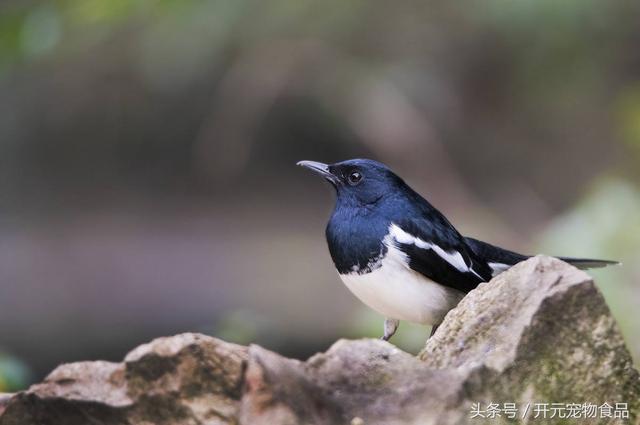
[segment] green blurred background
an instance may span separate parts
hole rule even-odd
[[[365,308],[339,283],[324,243],[324,226],[333,204],[331,189],[293,164],[302,158],[330,162],[353,157],[371,157],[387,163],[452,219],[463,233],[526,252],[620,259],[625,265],[594,272],[635,356],[640,359],[640,131],[640,2],[569,0],[405,1],[330,1],[61,0],[55,1],[5,0],[0,3],[0,391],[16,390],[43,376],[58,363],[84,359],[119,359],[132,347],[151,338],[183,331],[200,331],[241,343],[256,342],[285,354],[303,358],[341,337],[380,336],[383,319]],[[413,353],[422,345],[429,329],[403,324],[394,342]]]

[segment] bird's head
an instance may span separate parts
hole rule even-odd
[[[335,187],[339,203],[344,205],[363,206],[376,203],[392,192],[399,186],[404,184],[401,179],[382,163],[367,159],[352,159],[332,164],[328,164],[312,161],[299,161],[297,165],[310,169],[323,177]]]

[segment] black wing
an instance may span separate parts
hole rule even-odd
[[[410,268],[422,274],[436,283],[467,293],[476,287],[481,282],[489,281],[492,276],[492,269],[468,247],[463,237],[443,217],[441,222],[432,217],[428,219],[424,218],[405,220],[395,223],[392,232],[396,246],[408,256]]]
[[[467,244],[477,256],[487,261],[488,265],[494,270],[494,275],[509,268],[514,265],[531,257],[531,256],[521,254],[501,248],[491,244],[466,236],[465,240]],[[584,270],[594,268],[598,268],[620,264],[616,261],[585,258],[561,257],[555,257],[561,260],[573,265],[578,268]]]

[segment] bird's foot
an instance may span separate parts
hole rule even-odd
[[[399,326],[399,320],[386,318],[384,324],[384,335],[379,339],[386,341],[387,341],[394,335],[396,331]]]

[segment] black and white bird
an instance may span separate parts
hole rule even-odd
[[[448,312],[470,291],[529,256],[516,253],[460,234],[446,217],[382,163],[366,159],[353,159],[329,165],[312,161],[299,161],[299,165],[318,173],[334,186],[337,193],[336,204],[326,229],[326,236],[330,254],[341,279],[351,292],[369,307],[385,316],[383,340],[388,340],[395,332],[401,320],[432,326],[432,334]],[[602,267],[617,263],[613,261],[558,257],[562,260],[582,269]]]

